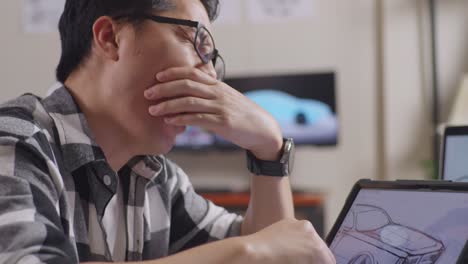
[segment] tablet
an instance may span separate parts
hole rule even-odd
[[[443,142],[442,147],[440,163],[440,175],[441,179],[453,181],[468,181],[468,126],[450,126],[445,129]]]
[[[326,240],[336,258],[338,264],[386,264],[393,263],[397,264],[468,263],[468,183],[456,183],[441,181],[399,181],[389,182],[365,180],[361,180],[354,187],[349,195],[345,205]]]

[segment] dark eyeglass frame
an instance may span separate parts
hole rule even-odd
[[[225,61],[221,56],[216,48],[215,42],[213,37],[211,33],[201,22],[183,19],[147,14],[136,14],[132,15],[123,15],[115,16],[114,19],[120,19],[126,17],[134,17],[148,19],[158,23],[178,25],[186,26],[196,28],[196,32],[195,37],[192,42],[195,50],[202,61],[205,64],[212,62],[216,70],[216,64],[220,59],[222,62],[222,68],[220,73],[216,73],[223,76],[217,76],[218,80],[223,80],[225,73]],[[197,40],[202,29],[206,31],[209,35],[213,44],[213,52],[209,54],[203,55],[197,46]]]

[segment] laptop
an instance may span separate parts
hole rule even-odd
[[[441,156],[440,163],[440,178],[445,180],[454,181],[468,181],[468,126],[449,126],[445,128],[442,146]]]
[[[338,264],[452,264],[468,263],[468,183],[457,183],[442,181],[399,181],[387,182],[381,181],[361,180],[355,184],[334,226],[326,239],[328,245],[335,256]]]

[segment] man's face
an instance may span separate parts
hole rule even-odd
[[[110,67],[112,87],[105,91],[105,104],[112,109],[111,114],[112,118],[121,125],[129,138],[135,139],[134,146],[140,154],[147,154],[166,153],[172,148],[176,136],[184,131],[185,127],[173,126],[165,123],[162,118],[151,117],[148,112],[148,107],[157,103],[146,100],[143,92],[148,88],[156,84],[156,74],[169,68],[185,66],[196,67],[212,75],[215,74],[212,64],[203,64],[196,52],[193,45],[196,29],[190,27],[158,23],[146,19],[140,28],[126,27],[122,30],[119,46],[119,60]],[[157,14],[159,15],[202,22],[210,30],[210,22],[206,11],[200,0],[174,0],[176,7],[172,10]]]

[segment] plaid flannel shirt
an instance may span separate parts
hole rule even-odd
[[[0,263],[76,263],[86,261],[134,261],[156,259],[208,242],[239,234],[242,217],[229,213],[197,195],[185,173],[176,165],[162,156],[139,156],[132,159],[117,172],[113,171],[107,162],[103,153],[94,140],[82,112],[67,89],[61,85],[55,87],[44,100],[29,93],[0,106]]]

